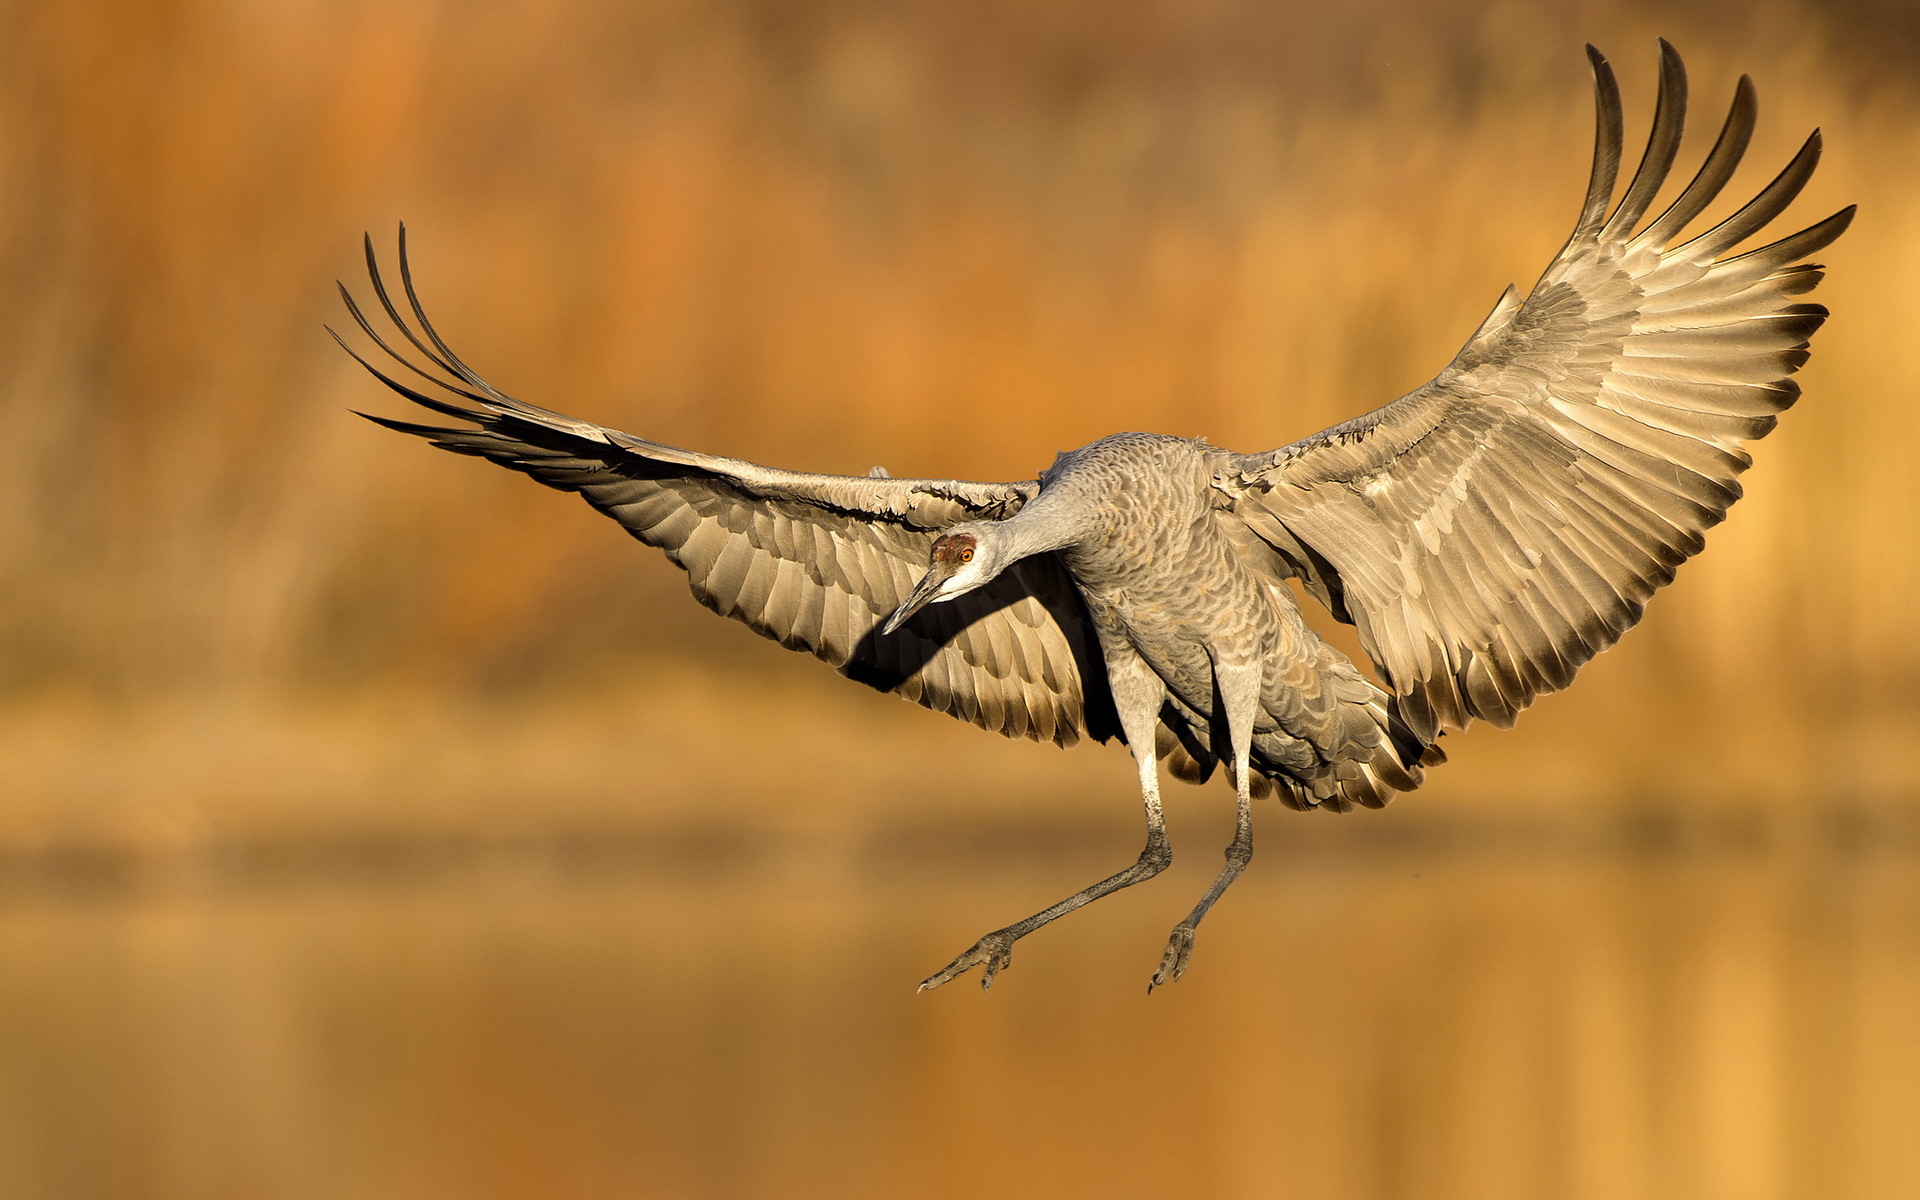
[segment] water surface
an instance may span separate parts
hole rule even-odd
[[[192,1198],[1123,1196],[1385,1198],[1907,1197],[1920,1190],[1920,861],[1900,839],[1841,826],[1786,841],[1737,827],[1619,827],[1604,836],[1477,828],[1468,836],[1267,840],[1254,869],[1207,922],[1189,978],[1149,996],[1144,987],[1166,931],[1215,869],[1211,850],[1024,943],[990,995],[967,983],[916,997],[912,985],[990,926],[1023,915],[1133,853],[1113,829],[972,830],[956,823],[847,834],[836,854],[697,831],[633,838],[568,836],[493,845],[387,842],[235,846],[172,872],[108,858],[12,863],[0,921],[0,1177],[10,1198]]]

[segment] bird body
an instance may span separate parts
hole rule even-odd
[[[1154,984],[1181,976],[1200,920],[1252,857],[1251,798],[1274,792],[1292,808],[1375,806],[1419,785],[1444,733],[1481,719],[1503,726],[1620,637],[1739,496],[1748,443],[1767,434],[1800,391],[1792,378],[1827,310],[1797,300],[1823,277],[1806,258],[1841,235],[1852,208],[1754,249],[1738,249],[1782,213],[1810,177],[1821,148],[1817,131],[1773,182],[1715,226],[1683,236],[1728,183],[1754,129],[1755,92],[1743,76],[1718,139],[1696,174],[1651,222],[1644,219],[1671,169],[1684,125],[1687,83],[1677,54],[1662,41],[1660,91],[1647,150],[1616,205],[1623,122],[1612,70],[1590,46],[1598,113],[1592,176],[1573,234],[1526,298],[1512,288],[1433,381],[1370,413],[1275,450],[1243,455],[1188,438],[1123,432],[1063,454],[1034,480],[1004,483],[805,474],[672,447],[512,399],[460,361],[429,323],[412,283],[403,228],[399,266],[410,322],[385,287],[369,238],[368,267],[382,310],[427,366],[391,347],[342,287],[350,313],[375,345],[441,393],[425,392],[360,361],[398,394],[464,424],[456,428],[370,419],[577,494],[683,568],[699,602],[864,683],[1006,735],[1068,744],[1121,737],[1135,757],[1149,836],[1137,862],[1027,919],[988,934],[921,986],[937,986],[979,965],[989,985],[1020,937],[1095,899],[1155,875],[1171,861],[1159,796],[1158,765],[1193,783],[1223,766],[1236,792],[1236,832],[1216,882],[1172,933]],[[1375,677],[1327,643],[1304,622],[1289,580],[1355,629]]]
[[[1256,675],[1258,701],[1252,724],[1256,796],[1280,786],[1296,807],[1382,805],[1392,790],[1409,790],[1418,783],[1420,746],[1405,763],[1389,738],[1391,697],[1308,626],[1286,584],[1286,566],[1266,544],[1248,536],[1216,480],[1234,469],[1235,456],[1199,440],[1125,432],[1062,454],[1040,478],[1038,496],[1010,518],[979,532],[1005,537],[1024,552],[1055,550],[1083,599],[1110,673],[1137,659],[1163,683],[1178,726],[1206,735],[1227,728],[1219,703],[1221,673]],[[1200,760],[1182,753],[1181,772],[1200,775]],[[1228,758],[1222,743],[1202,742],[1211,758]],[[1393,782],[1383,787],[1375,769]]]

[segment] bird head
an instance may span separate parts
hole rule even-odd
[[[889,616],[881,629],[882,635],[890,635],[927,604],[955,599],[991,581],[999,572],[996,550],[999,541],[992,537],[985,522],[949,530],[933,543],[929,569],[906,600]]]

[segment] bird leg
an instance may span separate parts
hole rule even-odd
[[[1246,867],[1252,856],[1252,830],[1250,784],[1250,753],[1254,711],[1258,707],[1261,678],[1259,665],[1225,668],[1216,661],[1215,673],[1220,702],[1227,719],[1233,755],[1232,765],[1237,797],[1235,834],[1225,853],[1226,865],[1189,915],[1172,930],[1161,963],[1150,982],[1148,990],[1183,977],[1191,954],[1197,926],[1215,903]]]
[[[1165,828],[1159,789],[1155,737],[1166,685],[1121,639],[1102,639],[1107,650],[1108,674],[1124,735],[1136,761],[1147,824],[1147,842],[1134,864],[1019,922],[987,934],[940,971],[919,985],[919,992],[938,987],[977,965],[983,966],[982,988],[989,988],[997,972],[1008,965],[1013,942],[1083,905],[1161,873],[1171,862],[1171,847]]]
[[[1157,776],[1157,763],[1152,736],[1133,742],[1140,773],[1147,824],[1147,842],[1134,864],[1019,922],[987,934],[940,971],[923,981],[917,990],[923,992],[942,985],[978,965],[984,965],[981,987],[990,988],[996,974],[1009,964],[1012,945],[1018,939],[1080,907],[1160,873],[1171,861],[1171,846],[1165,829]]]
[[[1186,918],[1172,930],[1161,964],[1149,984],[1149,992],[1162,984],[1179,979],[1184,974],[1192,950],[1197,926],[1214,904],[1245,868],[1252,856],[1252,827],[1250,799],[1247,787],[1242,783],[1237,800],[1235,835],[1225,853],[1226,865],[1206,893]]]

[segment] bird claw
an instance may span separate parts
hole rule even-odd
[[[980,986],[984,990],[989,989],[997,972],[1009,965],[1014,938],[1005,935],[1004,931],[997,931],[983,937],[944,968],[921,983],[916,991],[925,992],[951,981],[975,966],[985,964]]]
[[[1191,954],[1195,936],[1195,928],[1183,922],[1172,931],[1160,965],[1149,984],[1149,994],[1155,988],[1166,983],[1179,980],[1184,974]]]

